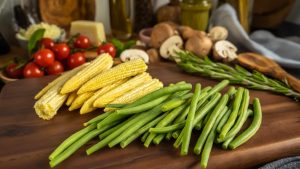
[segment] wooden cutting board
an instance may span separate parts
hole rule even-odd
[[[53,76],[36,79],[29,79],[21,80],[7,84],[3,89],[0,95],[0,168],[4,169],[8,168],[12,169],[17,168],[43,169],[50,168],[48,164],[48,155],[66,138],[74,132],[82,128],[82,123],[102,112],[100,110],[87,115],[79,115],[77,111],[69,112],[65,107],[61,109],[56,117],[50,121],[43,121],[36,116],[32,107],[34,103],[33,96],[49,82],[56,77]],[[251,91],[251,100],[255,97],[260,97],[263,111],[263,123],[257,134],[247,143],[235,150],[224,150],[215,146],[209,160],[208,168],[252,168],[277,159],[300,154],[300,104],[287,97],[273,94],[268,92],[256,91]],[[56,167],[58,169],[86,169],[115,168],[122,169],[126,168],[135,169],[143,169],[147,168],[156,169],[167,168],[171,169],[194,168],[200,168],[199,161],[200,157],[193,154],[191,148],[188,156],[181,157],[178,150],[172,147],[174,140],[168,141],[164,141],[158,146],[153,145],[149,148],[144,148],[139,139],[125,149],[117,148],[110,149],[106,148],[90,156],[85,156],[85,150],[98,140],[95,139],[83,147],[68,159]],[[154,65],[150,65],[150,74],[158,78],[166,84],[183,80],[193,83],[199,82],[204,86],[216,84],[218,82],[196,76],[186,74],[177,68],[174,64],[162,62]],[[199,133],[195,132],[192,141],[193,146],[199,134]]]

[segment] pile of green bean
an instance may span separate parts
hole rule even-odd
[[[194,153],[201,156],[201,167],[206,168],[213,143],[222,144],[223,149],[234,149],[249,140],[257,131],[261,124],[262,118],[262,114],[259,101],[256,97],[253,102],[253,111],[249,105],[249,91],[241,87],[237,89],[231,86],[223,96],[220,92],[229,84],[229,80],[224,80],[213,87],[208,86],[202,89],[199,83],[195,85],[195,89],[192,94],[192,84],[184,82],[173,84],[153,92],[130,104],[124,105],[107,105],[116,109],[114,111],[104,113],[84,123],[84,128],[70,136],[57,147],[49,156],[50,166],[54,167],[66,159],[82,146],[92,139],[98,137],[100,141],[87,149],[86,152],[89,155],[107,146],[111,148],[119,144],[123,149],[135,140],[140,137],[145,147],[149,147],[151,143],[158,144],[164,139],[176,139],[174,145],[175,149],[180,147],[180,155],[187,155],[193,130],[198,130],[200,134],[194,149]],[[251,116],[253,116],[252,123],[246,130],[240,131],[244,123]]]

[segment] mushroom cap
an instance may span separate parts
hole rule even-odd
[[[153,48],[152,48],[150,49],[149,49],[146,51],[149,57],[149,61],[150,63],[154,63],[160,60],[160,59],[157,49]]]
[[[234,45],[230,42],[226,40],[223,40],[216,42],[213,49],[213,55],[214,59],[218,60],[222,60],[226,62],[230,62],[236,59],[237,57],[237,53],[236,55],[237,49],[235,45]]]
[[[211,38],[212,41],[215,42],[222,40],[225,40],[228,36],[228,30],[224,27],[220,26],[216,26],[212,28],[211,28],[209,32],[208,37]]]
[[[139,49],[127,49],[125,50],[121,53],[120,58],[122,62],[130,61],[131,60],[140,58],[144,60],[145,63],[149,63],[149,57],[147,53],[143,50]]]
[[[175,34],[175,30],[174,29],[170,24],[166,23],[160,23],[155,26],[154,27],[151,33],[151,46],[155,48],[159,48],[165,40],[174,35]]]
[[[183,41],[181,37],[177,35],[176,35],[169,37],[161,46],[159,52],[161,56],[162,57],[169,60],[170,56],[174,56],[177,51],[181,49],[183,45]]]
[[[199,56],[199,57],[203,57],[208,55],[211,50],[212,46],[212,42],[211,39],[206,36],[194,36],[190,38],[189,38],[186,43],[185,45],[185,49]]]

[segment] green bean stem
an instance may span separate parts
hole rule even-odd
[[[185,121],[182,122],[178,123],[168,126],[163,127],[159,127],[151,128],[150,127],[149,132],[158,133],[168,133],[175,130],[182,129],[185,125]]]
[[[141,141],[144,143],[149,135],[151,133],[149,132],[145,132],[141,138]]]
[[[103,113],[88,121],[84,123],[84,126],[87,126],[91,124],[100,122],[102,120],[111,114],[111,112],[106,112],[104,113]]]

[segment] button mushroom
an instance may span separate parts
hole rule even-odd
[[[194,36],[188,39],[185,45],[185,49],[199,56],[199,57],[203,57],[208,55],[212,47],[212,43],[211,39],[206,36],[202,35],[202,36],[197,35],[199,36]]]
[[[221,26],[216,26],[211,29],[210,30],[208,36],[213,42],[216,42],[221,40],[225,40],[228,36],[228,32],[226,28]]]
[[[221,60],[225,62],[230,62],[236,59],[237,57],[237,53],[236,55],[237,49],[235,45],[234,45],[230,42],[226,40],[223,40],[216,42],[213,49],[213,55],[214,59],[219,60]]]
[[[160,23],[155,26],[154,27],[151,33],[151,46],[155,48],[159,48],[165,40],[174,35],[175,35],[176,32],[174,28],[170,24],[166,23]]]
[[[149,63],[149,57],[147,53],[143,50],[137,49],[128,49],[126,50],[125,50],[121,53],[120,58],[122,62],[130,61],[131,60],[140,58],[144,60],[145,63]]]
[[[166,59],[171,59],[171,56],[175,56],[177,51],[178,52],[181,49],[183,45],[183,41],[180,36],[176,35],[175,35],[171,37],[166,40],[165,41],[161,46],[159,52],[161,56],[162,57]]]
[[[148,54],[149,58],[149,62],[152,63],[158,62],[160,58],[158,53],[157,49],[153,48],[149,49],[145,52]]]
[[[188,26],[179,26],[179,28],[178,29],[180,34],[184,40],[186,40],[194,36],[206,36],[206,33],[203,31],[197,31],[192,28]]]

